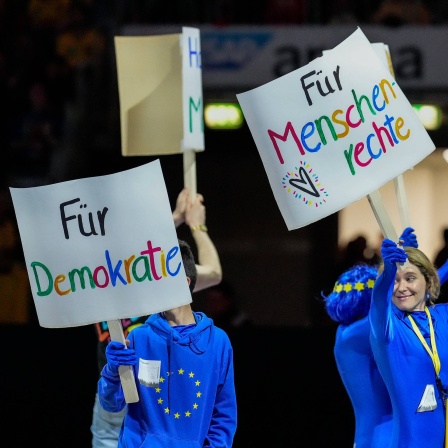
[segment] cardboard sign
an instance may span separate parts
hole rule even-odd
[[[154,313],[190,303],[192,299],[183,267],[169,201],[159,160],[140,166],[140,167],[114,174],[64,182],[46,186],[27,188],[10,188],[22,242],[33,297],[40,325],[51,328],[76,326]]]
[[[435,146],[403,92],[359,27],[354,33],[332,50],[303,67],[267,84],[237,96],[259,152],[277,203],[289,230],[305,226],[329,215],[365,196],[414,166],[434,150]]]
[[[186,150],[203,151],[204,147],[202,76],[200,37],[199,29],[184,27],[181,34],[174,34],[151,36],[116,36],[115,41],[120,107],[122,156],[132,156],[162,155],[180,153]]]

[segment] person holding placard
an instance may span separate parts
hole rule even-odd
[[[203,203],[204,197],[198,193],[194,199],[190,201],[190,190],[185,187],[178,195],[173,213],[173,218],[176,228],[184,223],[190,227],[197,248],[199,262],[196,266],[197,272],[197,279],[194,292],[219,284],[222,278],[222,271],[219,256],[215,246],[207,231],[206,223],[206,210]],[[93,410],[91,427],[92,439],[92,448],[116,448],[118,441],[118,437],[126,409],[119,412],[109,412],[101,408],[98,397],[96,392]],[[106,322],[100,322],[95,325],[98,341],[97,355],[99,374],[107,362],[105,352],[106,347],[110,340]],[[130,319],[122,319],[122,326],[125,337],[133,329],[145,323],[148,316],[138,316]]]
[[[384,441],[391,437],[392,425],[392,407],[387,389],[375,362],[370,344],[369,337],[370,328],[368,319],[373,287],[378,274],[377,267],[361,262],[354,265],[341,274],[338,278],[331,293],[326,296],[322,294],[325,301],[325,308],[331,319],[339,324],[337,329],[334,350],[335,360],[339,374],[352,404],[355,420],[354,447],[359,448],[384,448]],[[418,247],[417,239],[413,229],[409,227],[404,230],[400,238],[404,246]]]
[[[123,343],[111,341],[106,348],[107,363],[103,369],[98,385],[98,393],[101,406],[109,412],[120,412],[127,404],[127,410],[119,436],[118,447],[156,446],[160,448],[183,447],[231,447],[237,424],[237,408],[234,383],[233,350],[230,340],[224,330],[214,326],[213,321],[202,312],[193,312],[190,303],[164,312],[151,315],[144,324],[128,334],[127,348]],[[129,365],[133,367],[139,398],[138,402],[126,404],[119,374],[119,365]],[[187,242],[179,240],[179,246],[190,291],[194,290],[197,273],[193,255]]]
[[[371,307],[369,313],[371,347],[379,370],[387,387],[391,399],[393,414],[393,427],[391,435],[384,438],[383,445],[392,448],[443,448],[446,429],[445,418],[445,410],[448,387],[448,305],[444,303],[435,305],[440,289],[440,281],[445,281],[447,277],[447,269],[445,265],[438,272],[425,254],[417,248],[407,247],[402,248],[393,241],[387,238],[382,241],[381,251],[382,259],[379,266],[379,275],[373,287]]]

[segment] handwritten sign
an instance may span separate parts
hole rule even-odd
[[[332,50],[303,67],[267,84],[237,96],[259,152],[277,203],[289,230],[305,226],[337,211],[375,190],[424,159],[435,147],[408,100],[359,27],[354,33]]]
[[[192,302],[183,266],[169,201],[159,160],[140,166],[140,167],[114,174],[64,182],[46,186],[27,188],[10,188],[20,233],[33,297],[40,325],[51,328],[76,326],[155,313]]]
[[[181,39],[183,64],[182,65],[183,108],[183,114],[184,138],[182,144],[182,150],[194,149],[204,150],[204,144],[203,100],[202,85],[202,61],[199,30],[194,28],[184,27]]]
[[[120,105],[121,143],[123,156],[162,155],[180,153],[187,150],[204,151],[204,136],[201,51],[199,30],[195,28],[183,27],[182,34],[171,34],[151,36],[115,36],[115,44]]]

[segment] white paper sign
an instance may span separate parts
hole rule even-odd
[[[191,296],[183,267],[169,201],[159,160],[135,168],[111,175],[69,181],[41,187],[10,189],[17,218],[32,293],[40,325],[51,328],[76,326],[154,313],[191,303]]]
[[[184,138],[182,142],[182,150],[195,149],[204,150],[204,145],[203,101],[202,82],[202,61],[201,56],[200,33],[198,28],[183,27],[181,39],[182,51],[182,76],[183,108]]]
[[[303,67],[267,84],[237,96],[259,152],[277,203],[289,230],[302,227],[336,212],[380,187],[422,160],[436,148],[408,100],[359,27],[354,33],[332,50]]]

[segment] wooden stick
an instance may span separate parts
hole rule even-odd
[[[401,174],[394,179],[395,190],[397,195],[398,206],[402,228],[403,231],[406,227],[410,227],[410,220],[404,184],[403,174]],[[388,67],[391,74],[395,79],[394,69],[391,56],[387,45],[385,48],[386,56],[388,63]]]
[[[375,190],[368,195],[368,199],[373,211],[384,237],[390,239],[398,244],[399,240],[398,236],[388,215],[381,197],[379,190]],[[404,263],[397,263],[398,269],[404,268],[409,266],[409,262],[407,261]]]
[[[368,199],[373,211],[384,237],[389,239],[398,243],[398,236],[388,215],[381,197],[379,190],[375,190],[368,195]]]
[[[194,150],[185,150],[183,153],[183,158],[184,180],[184,186],[190,189],[191,198],[195,197],[197,192],[196,175],[196,154]]]
[[[401,224],[403,229],[411,226],[409,213],[403,176],[402,174],[394,178],[395,192],[396,190],[399,211]]]

